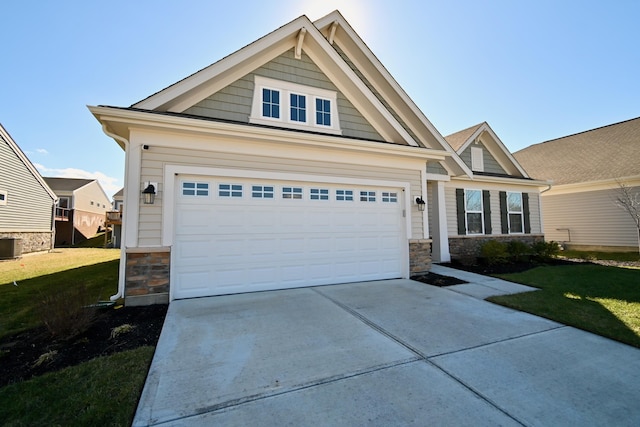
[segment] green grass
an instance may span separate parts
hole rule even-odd
[[[72,286],[84,285],[89,296],[96,301],[103,300],[116,293],[118,280],[119,249],[64,249],[49,253],[37,254],[26,256],[20,259],[0,263],[0,338],[41,325],[40,312],[44,296],[60,292]],[[15,280],[18,286],[12,285]]]
[[[521,273],[498,275],[503,279],[536,287],[542,290],[528,293],[488,298],[493,302],[554,320],[564,324],[576,327],[635,346],[640,348],[640,270],[588,264],[566,266],[542,266]]]
[[[65,426],[127,426],[131,424],[138,401],[154,351],[154,347],[141,347],[136,349],[104,357],[97,358],[83,364],[40,376],[27,381],[0,388],[0,426],[34,426],[38,425]]]
[[[587,251],[565,250],[559,254],[563,257],[568,258],[585,259],[589,260],[594,259],[600,260],[627,261],[640,261],[640,254],[637,252],[609,252]]]

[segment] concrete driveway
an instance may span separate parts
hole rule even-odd
[[[439,288],[408,280],[392,280],[174,301],[170,306],[134,421],[134,426],[287,425],[374,426],[405,425],[604,425],[640,426],[640,350],[589,333],[481,300],[489,295],[528,291],[528,287],[435,266],[433,272],[464,277],[470,284]]]

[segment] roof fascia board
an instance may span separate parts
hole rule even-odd
[[[373,53],[341,14],[337,10],[315,21],[314,25],[321,31],[332,31],[333,24],[337,21],[341,31],[333,31],[334,39],[346,50],[345,52],[369,81],[406,123],[409,127],[413,121],[403,113],[403,109],[397,107],[400,101],[411,110],[414,116],[424,126],[441,148],[454,154],[455,152],[440,133],[408,95]],[[452,155],[451,158],[456,164],[458,171],[470,176],[472,175],[471,171],[457,155]],[[414,127],[412,129],[417,135],[421,135],[421,130]],[[347,35],[346,39],[341,34]]]
[[[593,181],[577,183],[556,185],[549,191],[548,195],[556,195],[573,193],[577,193],[606,190],[615,190],[619,188],[619,183],[622,182],[630,187],[640,186],[640,175],[635,176],[621,177],[621,178]]]
[[[478,128],[456,152],[460,155],[475,141],[486,131],[491,137],[493,141],[493,145],[499,149],[501,156],[497,156],[492,147],[485,147],[490,151],[493,156],[504,169],[507,170],[514,168],[525,178],[529,178],[529,176],[526,172],[520,165],[490,126],[484,121]],[[505,157],[511,164],[506,166],[503,161]]]
[[[3,126],[0,123],[0,134],[4,140],[8,143],[9,147],[13,150],[20,160],[27,168],[37,181],[49,195],[53,201],[57,201],[58,198],[54,191],[47,184],[42,176],[37,170],[33,164],[24,153],[18,145],[13,139]]]
[[[144,128],[175,132],[186,132],[199,134],[272,141],[287,143],[313,145],[345,150],[387,154],[392,155],[411,158],[417,158],[434,161],[443,161],[451,155],[447,151],[387,143],[351,139],[333,135],[310,134],[279,129],[243,125],[213,121],[208,121],[187,117],[173,116],[141,111],[134,111],[110,107],[88,107],[94,115],[102,124],[106,123],[113,129],[117,129],[128,134],[131,128]]]
[[[553,181],[536,180],[532,179],[514,178],[509,178],[486,176],[475,176],[472,178],[466,177],[455,177],[455,179],[467,181],[482,182],[491,183],[510,184],[514,184],[530,186],[539,187],[547,187],[553,185]]]

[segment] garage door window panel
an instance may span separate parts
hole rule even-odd
[[[182,195],[186,196],[209,197],[209,184],[204,182],[182,182]]]
[[[336,200],[339,201],[354,201],[354,199],[353,190],[345,190],[340,189],[336,190]]]
[[[328,201],[329,199],[329,191],[328,189],[320,188],[311,188],[310,191],[310,199],[313,200],[317,200]]]
[[[282,198],[284,199],[301,200],[303,197],[303,189],[300,187],[283,187],[282,190]]]
[[[274,187],[272,186],[253,185],[252,188],[252,198],[273,199],[274,197]]]
[[[397,203],[398,198],[397,194],[399,193],[395,192],[382,192],[382,202],[385,203]]]
[[[365,202],[375,202],[376,200],[376,192],[374,191],[360,191],[360,201]]]
[[[218,189],[218,193],[219,197],[226,197],[241,198],[243,195],[243,185],[239,184],[219,184]]]

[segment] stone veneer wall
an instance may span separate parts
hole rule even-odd
[[[148,305],[160,303],[167,304],[169,300],[170,264],[170,250],[167,248],[136,248],[127,250],[126,257],[125,284],[125,305],[129,306],[142,305]]]
[[[409,247],[410,275],[411,276],[429,271],[431,268],[432,257],[431,256],[432,240],[425,239],[423,240],[409,240]]]
[[[53,234],[50,230],[49,232],[0,232],[0,238],[12,238],[21,239],[22,249],[22,253],[24,254],[33,252],[46,251],[53,249],[52,239],[53,241]]]
[[[449,248],[452,260],[459,261],[465,263],[474,263],[480,255],[482,245],[491,240],[496,240],[503,243],[507,243],[514,240],[518,240],[530,245],[536,242],[544,240],[544,235],[538,234],[528,234],[524,235],[504,235],[462,236],[449,238]]]

